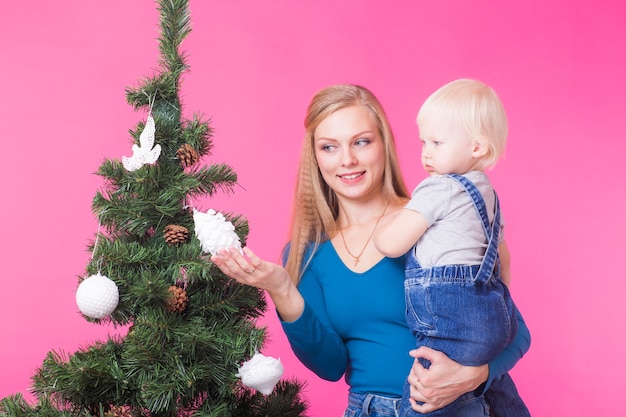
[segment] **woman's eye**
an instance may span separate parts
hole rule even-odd
[[[324,151],[329,152],[335,149],[335,147],[334,145],[326,144],[321,146],[321,150]]]
[[[365,146],[370,143],[370,140],[366,138],[360,138],[362,139],[358,139],[355,143],[356,146]]]

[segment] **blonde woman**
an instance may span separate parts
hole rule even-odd
[[[378,226],[403,208],[408,200],[408,193],[401,177],[393,135],[382,106],[370,90],[354,85],[335,85],[322,90],[311,100],[305,120],[305,135],[295,193],[290,242],[284,255],[285,267],[263,260],[246,247],[243,256],[235,250],[225,250],[211,259],[221,270],[238,282],[265,290],[274,303],[294,353],[310,369],[323,379],[337,381],[344,375],[350,390],[345,416],[398,415],[404,381],[408,379],[411,389],[411,403],[417,412],[430,412],[449,404],[462,394],[488,387],[493,379],[507,373],[528,349],[529,341],[527,328],[519,315],[517,337],[491,364],[473,367],[460,365],[441,353],[425,347],[409,352],[416,344],[404,318],[404,257],[387,258],[375,248],[372,238]],[[430,360],[430,369],[425,369],[415,358]]]

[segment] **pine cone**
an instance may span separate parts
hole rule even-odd
[[[190,167],[196,163],[199,159],[199,152],[190,145],[185,143],[177,150],[177,156],[181,163],[184,168]]]
[[[112,406],[111,409],[104,414],[105,417],[132,417],[132,413],[130,407],[126,406]]]
[[[173,294],[168,299],[166,303],[166,309],[170,312],[175,313],[179,313],[183,312],[186,308],[188,302],[188,298],[184,289],[178,286],[174,285],[168,288],[168,291]]]
[[[188,238],[189,230],[183,226],[177,225],[169,225],[164,228],[164,238],[169,245],[174,245],[185,242]]]

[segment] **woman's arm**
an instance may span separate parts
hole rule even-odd
[[[221,251],[218,255],[211,257],[211,261],[226,274],[240,283],[265,290],[271,298],[281,319],[284,332],[287,336],[293,351],[301,362],[321,378],[334,381],[340,379],[347,367],[348,359],[347,350],[344,343],[331,326],[327,317],[322,291],[311,271],[305,272],[297,288],[286,271],[282,266],[262,260],[248,248],[244,248],[245,258],[235,249]]]
[[[480,387],[481,389],[475,393],[479,396],[483,392],[489,389],[494,379],[498,379],[511,370],[529,349],[531,342],[531,338],[529,330],[520,312],[516,308],[516,314],[518,325],[518,329],[514,340],[489,363],[489,376],[484,387]]]
[[[487,390],[493,381],[510,371],[528,350],[530,346],[530,333],[518,309],[516,314],[518,322],[518,331],[513,341],[489,364],[478,366],[463,366],[450,359],[443,353],[424,347],[411,351],[410,354],[416,359],[410,373],[408,380],[410,387],[412,408],[416,411],[423,413],[439,409],[449,404],[466,392],[475,391],[476,395],[480,395]],[[424,368],[417,358],[424,358],[431,362],[429,369]],[[425,404],[418,405],[416,400]]]
[[[424,414],[441,408],[451,403],[461,395],[477,389],[488,379],[489,371],[488,365],[476,366],[463,366],[452,360],[443,353],[427,347],[422,347],[411,351],[410,355],[416,358],[408,378],[411,396],[410,401],[414,410]],[[424,368],[418,360],[420,358],[426,359],[431,363],[428,369]],[[419,405],[416,401],[424,404]]]
[[[281,266],[261,259],[247,247],[243,249],[245,257],[234,248],[223,250],[211,257],[211,261],[227,275],[240,283],[258,288],[266,291],[273,301],[280,316],[287,321],[293,321],[300,317],[304,310],[304,300],[286,270]]]
[[[282,326],[294,353],[303,364],[321,378],[331,381],[337,381],[344,375],[348,364],[348,356],[346,346],[337,334],[330,328],[324,325],[322,320],[318,317],[317,310],[306,303],[304,312],[298,320],[291,322],[282,321]]]

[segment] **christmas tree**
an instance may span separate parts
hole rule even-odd
[[[113,336],[71,354],[51,350],[32,378],[36,404],[30,404],[19,394],[0,400],[0,416],[154,416],[303,416],[307,405],[299,396],[303,385],[297,381],[263,382],[264,388],[245,382],[243,368],[255,366],[267,331],[254,323],[267,310],[263,292],[231,280],[210,262],[207,252],[223,245],[236,245],[245,241],[249,226],[241,215],[204,212],[190,206],[191,199],[208,198],[221,191],[230,192],[237,183],[236,173],[226,164],[201,165],[201,157],[211,154],[212,131],[208,121],[196,113],[191,120],[183,118],[179,91],[181,76],[189,69],[179,46],[191,31],[188,0],[158,0],[161,31],[159,39],[159,70],[125,91],[128,103],[147,114],[131,133],[133,139],[132,156],[118,160],[104,160],[96,173],[104,179],[104,188],[96,193],[92,208],[101,226],[90,248],[92,257],[79,283],[76,302],[87,320],[102,324],[111,323],[129,331],[125,336]],[[265,372],[255,368],[257,378]]]

